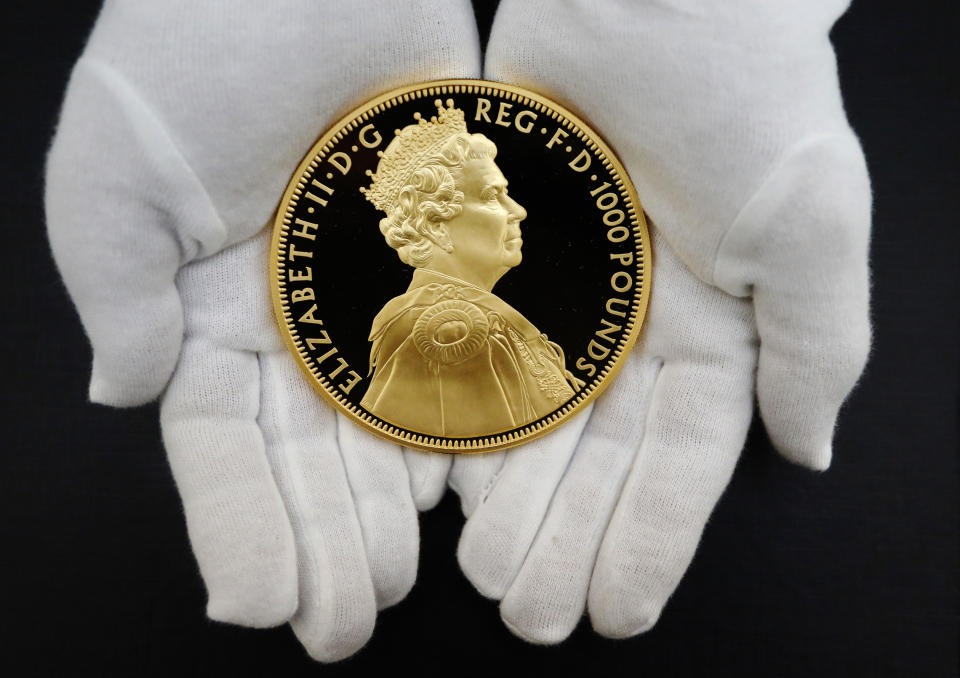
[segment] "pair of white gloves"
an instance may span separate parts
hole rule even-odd
[[[632,636],[651,627],[690,562],[705,523],[736,465],[757,398],[770,438],[787,458],[815,470],[828,467],[837,412],[863,368],[870,341],[867,256],[871,195],[863,155],[844,115],[828,32],[848,0],[567,0],[502,0],[483,59],[469,1],[399,2],[214,0],[108,0],[71,79],[48,165],[46,201],[52,250],[93,346],[92,401],[129,407],[162,396],[162,430],[214,619],[259,627],[289,622],[313,658],[331,662],[356,652],[372,634],[376,611],[402,600],[415,580],[418,552],[417,512],[435,505],[448,482],[460,495],[467,519],[458,548],[461,568],[482,594],[501,600],[502,618],[515,634],[534,642],[561,642],[587,610],[596,631],[610,637]],[[613,384],[592,408],[550,435],[508,452],[456,458],[406,450],[365,433],[320,401],[280,339],[269,301],[266,260],[270,220],[290,176],[317,136],[343,113],[392,87],[432,79],[481,77],[528,87],[572,108],[605,137],[626,166],[652,223],[655,262],[651,301],[642,338]]]

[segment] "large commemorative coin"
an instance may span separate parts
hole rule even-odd
[[[563,424],[608,386],[639,334],[651,284],[650,242],[640,203],[625,170],[598,134],[572,112],[536,93],[504,84],[475,80],[446,80],[412,85],[387,92],[349,113],[323,134],[294,174],[279,206],[273,234],[270,273],[275,310],[288,347],[319,392],[356,423],[406,446],[444,452],[482,452],[514,446]]]

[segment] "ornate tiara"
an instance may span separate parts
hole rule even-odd
[[[389,215],[396,203],[400,192],[408,183],[410,177],[454,135],[467,132],[463,110],[453,107],[453,99],[447,99],[445,108],[438,98],[434,103],[439,113],[427,120],[418,112],[414,113],[414,118],[418,122],[395,131],[395,137],[384,152],[378,152],[381,158],[375,172],[365,171],[372,179],[370,187],[359,189],[375,207]]]

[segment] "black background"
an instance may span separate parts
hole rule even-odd
[[[833,30],[848,114],[866,150],[876,195],[872,250],[875,344],[866,375],[842,413],[831,471],[816,476],[777,459],[761,427],[755,425],[734,479],[711,520],[694,563],[653,631],[625,642],[601,639],[584,622],[565,644],[552,648],[530,647],[504,630],[495,603],[481,599],[457,570],[454,552],[461,519],[453,496],[422,518],[422,555],[418,582],[407,600],[380,615],[373,639],[356,657],[331,667],[310,662],[287,628],[259,632],[206,621],[203,589],[188,545],[179,501],[161,448],[156,405],[121,412],[85,403],[90,350],[47,251],[41,199],[43,161],[66,80],[99,8],[95,0],[49,4],[6,0],[0,10],[2,74],[0,220],[8,245],[0,250],[3,310],[3,447],[0,477],[0,667],[8,675],[347,675],[383,671],[464,674],[552,674],[828,676],[957,676],[957,585],[958,191],[956,2],[859,1]],[[483,32],[488,28],[493,8],[478,7]]]
[[[313,260],[297,259],[289,265],[286,246],[279,252],[280,280],[286,280],[286,270],[299,271],[306,265],[312,265],[312,281],[288,284],[289,293],[308,288],[324,291],[319,299],[288,303],[294,328],[302,338],[316,336],[317,325],[296,321],[313,306],[338,353],[359,375],[366,377],[369,362],[371,322],[389,300],[405,292],[413,272],[386,243],[377,225],[382,215],[358,189],[371,183],[365,172],[376,172],[381,153],[393,139],[393,131],[413,124],[415,112],[427,120],[438,113],[433,101],[451,101],[465,113],[468,132],[484,134],[499,149],[495,160],[510,185],[510,195],[526,209],[528,216],[521,224],[523,261],[498,282],[492,291],[565,349],[567,367],[586,383],[581,393],[593,392],[594,386],[615,362],[618,352],[612,350],[603,362],[588,358],[587,347],[604,317],[625,329],[608,335],[605,348],[620,348],[631,328],[604,309],[611,296],[636,306],[640,289],[649,289],[639,272],[643,247],[639,232],[633,232],[627,209],[637,209],[625,188],[616,189],[617,173],[604,167],[603,150],[577,139],[577,124],[562,125],[541,110],[530,133],[521,133],[512,124],[521,110],[536,111],[535,105],[513,101],[508,127],[474,120],[480,94],[464,92],[414,98],[396,103],[369,119],[383,139],[377,148],[366,149],[359,139],[359,127],[330,143],[325,159],[341,152],[350,157],[350,168],[345,176],[325,160],[296,178],[309,187],[315,179],[334,191],[331,196],[316,188],[311,190],[328,200],[321,208],[308,198],[289,203],[290,219],[317,223],[315,240],[287,235],[299,251],[313,251]],[[603,197],[605,208],[620,211],[620,243],[608,241],[603,211],[595,204]],[[364,378],[347,394],[337,388],[334,393],[359,406],[372,380]],[[611,277],[619,271],[629,274],[633,287],[620,294],[611,288]],[[589,150],[590,166],[581,173],[567,166],[583,150]],[[343,366],[332,356],[316,367],[324,377]],[[494,122],[504,97],[484,93]],[[303,349],[312,361],[332,350],[327,344]],[[544,147],[558,128],[570,136],[549,149]],[[612,254],[637,254],[631,267],[611,258]],[[585,358],[595,374],[575,368],[579,357]],[[347,374],[343,372],[332,384],[344,383]],[[295,234],[298,227],[294,222],[285,232]]]

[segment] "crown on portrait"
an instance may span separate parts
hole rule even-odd
[[[396,203],[400,192],[408,183],[414,172],[425,164],[454,135],[467,132],[463,110],[453,107],[453,99],[447,99],[446,108],[438,98],[434,103],[439,113],[427,120],[418,112],[414,113],[414,118],[418,122],[395,131],[395,137],[385,151],[377,151],[380,158],[376,173],[365,171],[372,179],[371,186],[359,189],[375,207],[389,215]]]

